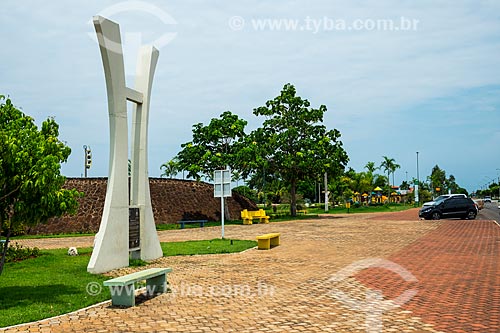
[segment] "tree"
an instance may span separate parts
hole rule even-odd
[[[380,166],[380,168],[387,172],[387,179],[389,188],[388,193],[388,198],[390,198],[391,187],[390,184],[390,174],[394,169],[395,171],[395,160],[386,156],[382,156],[384,160],[382,162]]]
[[[395,175],[395,171],[401,167],[399,164],[395,163],[393,163],[392,170],[391,169],[392,173],[393,181],[393,185],[395,185],[395,181],[394,179]]]
[[[30,226],[45,222],[51,217],[60,216],[65,213],[74,213],[78,205],[76,198],[81,194],[73,189],[61,189],[66,179],[60,173],[60,163],[66,162],[72,150],[58,139],[59,127],[55,120],[50,118],[43,122],[41,129],[37,127],[32,118],[24,114],[13,105],[10,100],[0,95],[0,232],[5,234],[6,236],[0,263],[0,275],[3,270],[8,244],[12,232],[20,230],[25,226]]]
[[[379,168],[375,166],[375,162],[372,162],[370,161],[366,163],[365,168],[365,170],[366,168],[369,174],[372,174]]]
[[[399,187],[402,190],[409,190],[410,188],[410,186],[408,182],[407,181],[403,181]]]
[[[214,170],[224,169],[228,166],[233,170],[240,170],[238,155],[241,145],[237,143],[245,137],[244,129],[247,122],[229,111],[227,111],[221,114],[220,118],[213,118],[207,126],[200,123],[193,125],[193,140],[181,145],[182,150],[178,153],[177,158],[179,163],[178,167],[188,172],[188,176],[198,180],[204,175],[205,177],[212,178]]]
[[[435,165],[432,170],[431,173],[430,178],[431,192],[435,192],[437,188],[440,188],[440,192],[442,193],[446,193],[447,191],[447,183],[446,172],[443,170],[437,165]]]
[[[447,186],[447,189],[453,193],[458,193],[459,187],[454,176],[455,175],[450,175],[447,180],[446,182]]]
[[[367,175],[366,173],[367,179],[370,185],[370,189],[368,193],[369,193],[377,186],[374,186],[375,177],[379,175],[374,175],[374,172],[380,168],[375,166],[375,162],[370,161],[366,163],[365,168],[366,170],[367,168]]]
[[[160,166],[160,170],[164,169],[163,173],[159,176],[161,177],[165,176],[171,179],[176,176],[179,171],[179,163],[177,159],[178,158],[173,158]]]
[[[310,102],[296,95],[296,90],[294,86],[286,83],[279,96],[266,102],[265,106],[255,108],[253,113],[257,116],[262,116],[266,117],[261,128],[257,129],[249,135],[252,140],[254,153],[258,155],[256,159],[257,164],[265,168],[266,173],[279,175],[280,178],[288,184],[290,189],[291,211],[292,216],[296,216],[297,190],[298,182],[307,179],[315,179],[326,171],[330,180],[341,176],[348,161],[348,157],[340,140],[340,132],[336,129],[328,131],[322,123],[324,114],[327,110],[326,106],[322,105],[317,109],[310,107]]]

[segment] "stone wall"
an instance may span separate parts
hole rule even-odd
[[[153,211],[156,223],[174,223],[182,219],[205,219],[211,221],[220,221],[220,198],[213,198],[213,185],[207,183],[185,180],[158,178],[150,178],[150,187]],[[107,183],[107,178],[68,178],[64,188],[73,188],[85,193],[84,197],[79,199],[79,210],[74,216],[64,216],[60,218],[52,218],[45,224],[41,224],[26,231],[30,234],[84,233],[98,232],[104,205]],[[224,219],[239,219],[241,210],[246,209],[256,210],[257,208],[253,202],[233,191],[232,197],[226,199],[227,211]]]

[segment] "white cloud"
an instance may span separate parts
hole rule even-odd
[[[427,1],[411,2],[389,1],[310,1],[236,2],[221,0],[208,2],[198,1],[149,1],[172,16],[178,24],[166,25],[153,16],[135,11],[118,13],[112,19],[120,23],[123,36],[133,40],[140,31],[142,41],[150,41],[165,32],[177,32],[176,38],[162,48],[153,87],[150,132],[150,171],[153,176],[159,175],[159,165],[176,154],[181,143],[190,140],[192,124],[206,121],[226,110],[236,112],[256,127],[258,120],[253,118],[252,109],[277,95],[285,82],[296,84],[299,93],[315,106],[326,104],[330,110],[325,118],[327,125],[340,128],[354,167],[359,170],[369,160],[377,160],[388,154],[410,171],[413,167],[414,151],[423,149],[436,160],[440,150],[428,144],[439,139],[440,133],[418,131],[429,127],[424,118],[428,109],[433,110],[433,125],[461,132],[469,131],[466,111],[455,112],[460,119],[447,120],[449,113],[441,110],[454,109],[454,99],[473,105],[487,114],[474,119],[474,126],[491,137],[495,135],[490,124],[499,121],[499,97],[483,97],[500,85],[500,68],[497,56],[500,52],[500,3],[493,1]],[[90,175],[107,176],[108,121],[104,79],[99,51],[96,45],[87,35],[93,28],[86,23],[96,14],[119,1],[74,1],[70,7],[61,1],[52,1],[41,6],[35,1],[6,0],[0,15],[0,37],[6,47],[0,48],[0,93],[12,95],[15,103],[39,120],[53,114],[60,123],[62,136],[73,148],[74,152],[64,170],[70,176],[80,176],[83,155],[80,151],[83,144],[94,146],[94,165]],[[267,31],[252,30],[251,19],[321,19],[325,17],[344,20],[389,18],[398,19],[402,16],[419,20],[417,31]],[[247,24],[242,31],[232,31],[227,22],[234,15],[242,16]],[[475,176],[460,166],[464,159],[448,156],[463,172],[463,177],[469,179]],[[378,130],[401,138],[388,145],[386,137],[375,134]],[[500,165],[500,160],[479,152],[473,156]],[[471,96],[476,102],[462,98],[470,91],[480,91]],[[480,143],[471,135],[470,146],[476,146]],[[127,71],[131,70],[133,62],[128,61]],[[134,76],[128,74],[129,84]]]

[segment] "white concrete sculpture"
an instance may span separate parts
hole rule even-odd
[[[147,156],[147,145],[149,110],[149,104],[154,73],[159,53],[153,46],[143,46],[140,51],[136,75],[135,89],[126,88],[123,55],[121,43],[120,29],[118,24],[100,16],[95,16],[93,20],[99,44],[105,75],[107,92],[110,133],[110,160],[108,182],[104,208],[99,231],[95,236],[94,247],[87,270],[92,273],[102,273],[129,265],[129,207],[139,208],[140,225],[139,230],[139,246],[131,250],[132,257],[144,260],[152,260],[163,256],[155,226],[150,197]],[[132,149],[131,158],[132,162],[130,200],[128,186],[128,140],[127,101],[134,102],[132,128]]]

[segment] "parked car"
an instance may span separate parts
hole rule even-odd
[[[433,201],[427,202],[424,203],[423,206],[431,206],[435,204],[437,202],[443,200],[447,198],[454,197],[460,197],[464,198],[468,197],[464,194],[444,194],[446,195],[441,195],[439,196],[435,199]]]
[[[490,202],[491,204],[492,201],[491,196],[485,196],[483,200],[485,201],[483,202]]]
[[[477,207],[473,200],[469,198],[459,197],[451,197],[441,200],[437,201],[434,205],[422,207],[422,208],[419,212],[419,216],[420,218],[437,220],[443,218],[451,218],[474,219],[476,218],[478,211]]]

